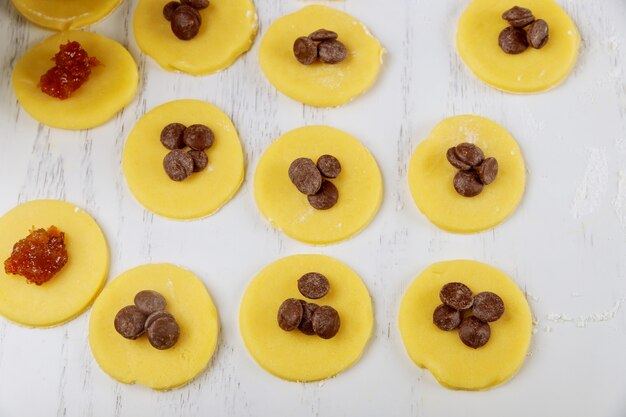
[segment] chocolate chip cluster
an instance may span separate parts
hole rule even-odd
[[[461,195],[465,197],[473,197],[481,193],[485,185],[489,185],[495,180],[498,173],[498,162],[494,157],[485,158],[483,152],[478,146],[468,143],[462,143],[454,147],[449,148],[446,154],[447,159],[452,166],[459,169],[453,180],[453,184],[456,191]]]
[[[343,43],[337,40],[338,34],[332,31],[324,29],[319,29],[307,36],[298,37],[295,41],[293,47],[293,51],[294,55],[299,62],[304,65],[308,65],[312,64],[318,60],[321,62],[329,64],[336,64],[342,62],[347,56],[347,49]]]
[[[322,155],[315,164],[310,158],[299,158],[293,161],[289,168],[288,173],[289,177],[292,182],[300,192],[306,195],[309,203],[313,208],[320,210],[327,210],[334,206],[338,200],[338,191],[335,185],[327,179],[334,179],[341,173],[341,165],[337,158],[331,155]]]
[[[204,170],[208,164],[208,158],[205,151],[212,146],[214,139],[214,135],[211,129],[204,125],[200,124],[191,125],[187,127],[180,123],[170,123],[161,130],[160,141],[166,148],[172,150],[165,157],[163,161],[163,166],[165,171],[170,178],[175,181],[182,181],[189,177],[194,173]],[[187,147],[190,148],[187,152],[183,149]]]
[[[523,52],[530,46],[536,49],[540,49],[544,47],[549,39],[549,30],[548,25],[544,20],[535,18],[531,10],[521,7],[516,6],[504,12],[502,18],[508,22],[509,26],[500,32],[498,41],[501,48],[506,54],[518,54]],[[527,27],[527,30],[523,29]]]
[[[497,294],[490,292],[482,292],[473,296],[472,291],[465,285],[459,282],[451,282],[442,287],[439,295],[442,302],[433,312],[433,322],[440,330],[450,331],[458,328],[461,341],[466,345],[475,349],[485,345],[489,340],[491,333],[489,323],[498,320],[504,313],[504,302]]]
[[[146,333],[150,344],[155,348],[161,350],[169,349],[175,345],[179,337],[180,331],[178,324],[172,314],[165,311],[166,301],[164,297],[158,292],[151,290],[143,290],[136,294],[134,301],[134,305],[130,305],[122,308],[116,315],[114,321],[114,327],[119,334],[128,339],[134,340]]]
[[[338,312],[332,307],[326,305],[320,306],[314,303],[310,303],[304,300],[293,298],[289,298],[284,301],[279,308],[277,318],[278,324],[280,328],[286,331],[291,331],[297,328],[303,333],[307,335],[317,335],[324,339],[329,339],[333,337],[338,333],[340,326],[340,320]],[[315,272],[311,272],[302,276],[297,283],[300,293],[307,298],[312,299],[319,299],[323,297],[328,293],[330,286],[328,279],[322,274]]]
[[[163,9],[163,15],[165,19],[171,22],[171,29],[175,36],[182,40],[189,40],[195,37],[198,33],[202,23],[202,19],[198,10],[204,9],[209,6],[209,0],[181,0],[180,2],[174,1],[168,2]]]

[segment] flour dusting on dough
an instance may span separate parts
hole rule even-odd
[[[602,149],[596,148],[588,148],[589,156],[583,179],[576,192],[571,206],[570,213],[575,220],[593,213],[600,205],[603,197],[607,190],[608,176],[608,165],[606,152]]]

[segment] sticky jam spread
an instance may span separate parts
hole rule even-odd
[[[69,41],[65,44],[60,45],[59,52],[51,59],[55,62],[55,66],[51,68],[44,74],[40,77],[40,87],[43,92],[48,95],[63,100],[69,98],[71,94],[83,85],[88,79],[91,73],[92,67],[100,64],[96,57],[89,57],[88,53],[81,47],[80,43],[73,41]]]
[[[68,261],[68,254],[65,246],[64,237],[64,233],[54,226],[51,226],[46,230],[42,228],[33,230],[27,237],[19,241],[15,244],[11,255],[4,263],[6,273],[24,276],[29,282],[40,285],[48,281],[58,273]]]

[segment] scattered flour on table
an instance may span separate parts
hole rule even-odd
[[[547,314],[546,319],[551,322],[560,324],[565,323],[575,323],[577,328],[586,328],[588,323],[606,322],[612,319],[616,316],[622,305],[626,301],[626,297],[623,297],[614,303],[612,307],[607,310],[592,313],[584,315],[580,315],[574,318],[566,314],[556,313]],[[552,330],[550,326],[545,326],[544,330],[548,332]]]
[[[615,199],[613,202],[613,208],[616,215],[620,223],[624,227],[626,227],[626,171],[620,171],[618,181],[618,187]]]
[[[603,197],[607,190],[608,178],[608,165],[606,151],[598,148],[587,148],[589,156],[582,181],[578,187],[571,206],[570,212],[573,218],[577,219],[593,213],[600,205]]]

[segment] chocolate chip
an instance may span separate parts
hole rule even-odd
[[[303,316],[303,307],[301,302],[302,301],[294,298],[289,298],[284,301],[279,308],[277,318],[278,323],[280,328],[286,331],[291,331],[298,328]]]
[[[313,335],[316,333],[313,329],[313,324],[312,319],[314,312],[320,307],[314,303],[309,303],[303,300],[300,300],[302,304],[303,308],[303,314],[302,319],[298,327],[301,332],[307,335]]]
[[[326,40],[319,43],[317,47],[317,53],[320,61],[329,64],[336,64],[344,60],[347,56],[347,50],[344,44],[337,40]]]
[[[182,40],[189,40],[195,37],[199,32],[201,24],[201,17],[197,10],[187,5],[181,5],[176,8],[172,14],[171,23],[171,29],[175,36]]]
[[[340,326],[340,320],[338,312],[333,307],[327,306],[321,306],[314,311],[312,320],[315,333],[320,337],[324,339],[329,339],[335,336],[339,330]]]
[[[189,6],[195,8],[193,9],[199,10],[207,8],[209,5],[209,0],[181,0],[181,3]]]
[[[311,159],[305,158],[299,158],[294,160],[290,166],[288,172],[289,177],[298,190],[302,193],[308,195],[314,195],[319,191],[322,185],[322,176],[315,164]]]
[[[440,291],[440,299],[444,304],[457,310],[466,310],[472,307],[473,300],[472,291],[465,284],[458,282],[450,282],[443,286]]]
[[[496,294],[491,292],[481,292],[474,297],[474,303],[472,309],[472,314],[477,318],[485,322],[492,322],[497,320],[504,314],[505,308],[503,300]]]
[[[458,158],[456,154],[456,148],[454,147],[450,147],[446,153],[446,157],[452,166],[461,170],[468,170],[472,168],[471,165],[469,165],[465,163]]]
[[[448,306],[444,304],[440,304],[434,311],[433,316],[433,322],[439,329],[443,330],[448,331],[452,330],[456,328],[460,325],[462,318],[462,313],[458,310]]]
[[[161,142],[166,148],[171,150],[183,148],[185,145],[183,139],[183,134],[186,128],[186,126],[180,123],[170,123],[163,128],[161,132],[160,139]]]
[[[522,7],[514,6],[514,7],[506,11],[502,14],[502,18],[508,21],[511,26],[519,28],[525,27],[534,21],[534,17],[531,10]]]
[[[214,141],[214,135],[211,129],[204,125],[200,124],[195,124],[186,128],[183,135],[183,139],[185,144],[194,150],[202,151],[211,147]]]
[[[481,181],[477,172],[473,171],[460,171],[454,176],[453,183],[456,192],[465,197],[473,197],[481,193],[484,187],[483,183]]]
[[[151,324],[155,321],[160,318],[167,317],[172,317],[173,319],[173,315],[167,311],[161,310],[162,311],[157,311],[153,313],[148,316],[145,322],[145,329],[149,328]]]
[[[175,181],[182,181],[190,176],[193,172],[193,158],[186,152],[180,149],[176,149],[169,152],[165,157],[163,161],[163,166],[165,171],[170,178]]]
[[[205,169],[208,164],[208,157],[204,151],[193,150],[189,150],[188,153],[193,159],[193,172],[199,172]]]
[[[524,52],[528,48],[528,44],[527,35],[525,30],[521,28],[517,28],[510,26],[504,29],[503,29],[499,36],[498,41],[499,45],[504,52],[508,54],[518,54]]]
[[[164,310],[166,306],[166,301],[164,297],[159,293],[155,291],[151,290],[144,290],[137,293],[134,299],[134,302],[138,309],[144,313],[144,314],[149,315],[155,312]]]
[[[306,37],[300,37],[295,40],[293,47],[293,53],[296,58],[300,63],[305,65],[309,65],[315,62],[318,56],[318,51],[317,46],[310,38]]]
[[[116,315],[114,319],[114,327],[119,334],[128,339],[136,339],[144,333],[147,315],[134,305],[130,305],[121,309]]]
[[[168,349],[175,345],[179,337],[180,329],[178,324],[172,316],[166,317],[161,317],[153,321],[147,329],[147,336],[151,345],[157,349],[162,350]]]
[[[484,158],[484,154],[481,149],[477,146],[473,144],[469,143],[461,143],[454,148],[455,155],[460,161],[472,167],[477,166],[481,164]]]
[[[341,165],[337,158],[331,155],[322,155],[318,160],[316,165],[318,169],[323,176],[327,178],[336,178],[340,174],[341,170]]]
[[[495,179],[498,173],[498,163],[496,159],[492,157],[489,157],[484,160],[482,164],[475,168],[480,180],[484,185],[488,185],[492,183]]]
[[[469,316],[464,319],[459,327],[459,336],[464,344],[475,349],[480,347],[486,344],[490,337],[490,328],[489,324],[484,322],[473,316]]]
[[[318,210],[326,210],[331,208],[337,203],[338,199],[338,191],[336,187],[331,181],[323,180],[320,190],[314,195],[310,195],[307,197],[309,202],[312,207]]]
[[[299,290],[302,295],[310,299],[318,299],[324,297],[328,292],[330,288],[330,284],[327,278],[322,274],[315,272],[309,272],[298,279],[297,285]]]
[[[308,36],[311,40],[316,41],[334,40],[338,38],[338,37],[337,33],[329,30],[323,29],[319,29],[312,33]]]
[[[164,6],[163,11],[163,16],[164,16],[166,20],[171,21],[173,16],[174,11],[182,4],[176,1],[170,1]]]
[[[536,49],[540,49],[545,46],[549,39],[549,29],[547,24],[543,19],[538,19],[531,24],[528,29],[527,36],[527,40],[529,45]]]

